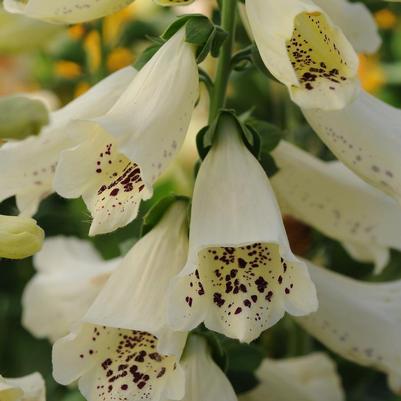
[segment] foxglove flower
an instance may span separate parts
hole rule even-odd
[[[5,9],[9,12],[13,13],[22,14],[29,17],[55,23],[63,23],[68,24],[88,21],[102,17],[116,12],[132,3],[134,0],[87,0],[84,4],[76,0],[72,2],[68,0],[4,0],[3,4]]]
[[[125,257],[121,264],[113,274],[78,327],[69,335],[57,341],[54,346],[53,355],[54,377],[60,384],[69,384],[79,379],[80,390],[89,401],[111,399],[150,399],[155,401],[183,399],[185,389],[185,379],[183,370],[179,362],[186,341],[187,333],[175,333],[166,326],[166,288],[171,277],[178,273],[184,263],[188,246],[186,216],[186,203],[178,202],[169,208],[158,225],[139,241]]]
[[[228,379],[212,359],[210,350],[205,340],[197,335],[191,335],[188,339],[183,357],[182,356],[181,365],[185,371],[186,377],[185,395],[182,401],[203,401],[207,400],[230,401],[237,401],[236,395]]]
[[[202,164],[196,181],[193,199],[190,233],[190,248],[186,266],[172,284],[169,311],[171,325],[178,330],[191,330],[203,321],[208,328],[248,343],[258,337],[261,332],[276,323],[287,312],[294,315],[304,315],[317,309],[317,302],[314,286],[310,279],[305,265],[294,257],[290,249],[276,201],[265,172],[241,140],[237,122],[229,113],[223,113],[216,129],[218,138]]]
[[[355,101],[341,111],[303,110],[305,116],[310,125],[323,141],[338,158],[365,181],[387,193],[401,203],[401,160],[399,156],[401,145],[401,111],[362,91]]]
[[[59,237],[54,237],[46,240],[42,250],[34,257],[34,263],[37,273],[28,284],[24,291],[22,302],[23,306],[23,314],[22,321],[25,328],[38,338],[48,337],[52,342],[68,334],[73,325],[83,317],[116,266],[119,262],[119,259],[106,262],[102,260],[100,256],[89,242],[73,238]]]
[[[100,117],[72,124],[71,128],[75,135],[81,136],[81,143],[74,148],[63,152],[56,173],[55,186],[58,193],[67,198],[74,198],[82,196],[93,217],[89,235],[106,233],[126,225],[136,217],[141,199],[149,199],[152,195],[152,186],[182,145],[187,131],[198,92],[198,71],[193,46],[185,42],[185,29],[181,29],[162,47],[136,76],[132,82],[110,110]]]
[[[31,256],[40,250],[42,246],[44,238],[44,231],[39,227],[34,219],[21,216],[10,216],[0,215],[0,258],[21,259]]]
[[[14,379],[0,377],[0,399],[6,401],[45,401],[46,398],[45,393],[45,385],[44,381],[42,377],[39,373],[35,373],[19,378],[12,378]]]
[[[246,0],[246,10],[255,40],[262,58],[266,66],[274,76],[288,87],[291,97],[295,103],[305,108],[315,108],[329,110],[342,108],[352,100],[357,94],[359,87],[357,78],[358,60],[356,53],[340,29],[335,25],[327,14],[311,0],[285,0],[278,2],[274,0]]]
[[[257,387],[253,390],[240,396],[239,401],[287,401],[291,400],[304,401],[344,401],[345,399],[339,376],[336,371],[335,363],[325,353],[316,353],[307,356],[280,360],[276,360],[266,359],[259,368],[256,373],[259,383]]]
[[[319,308],[317,312],[307,317],[297,318],[302,327],[324,344],[330,349],[351,361],[380,370],[388,375],[391,388],[396,392],[401,394],[401,346],[399,340],[399,335],[401,328],[401,281],[386,283],[363,283],[316,266],[308,262],[309,271],[317,289],[319,301]]]
[[[55,170],[61,151],[76,144],[77,137],[66,128],[70,121],[76,118],[92,117],[107,111],[130,82],[135,74],[135,70],[131,67],[127,67],[113,74],[95,86],[86,93],[58,111],[52,113],[50,117],[51,121],[50,125],[44,128],[40,135],[35,137],[30,137],[22,141],[8,142],[0,148],[0,169],[2,173],[0,177],[0,201],[15,195],[18,207],[22,214],[29,216],[35,214],[41,200],[53,192],[53,182]]]
[[[328,236],[341,242],[353,257],[363,262],[374,262],[377,274],[385,267],[390,258],[390,247],[401,251],[401,211],[398,204],[391,198],[362,181],[347,168],[339,162],[324,162],[285,141],[281,141],[279,145],[272,154],[280,170],[272,179],[272,184],[277,196],[282,212],[290,215],[319,230]]]

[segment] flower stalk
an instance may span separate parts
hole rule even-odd
[[[221,50],[218,62],[214,88],[210,102],[209,123],[213,121],[217,115],[219,110],[224,107],[230,72],[231,72],[231,59],[234,45],[235,35],[235,30],[237,7],[237,0],[222,0],[221,12],[222,16],[221,26],[228,35],[221,49]]]

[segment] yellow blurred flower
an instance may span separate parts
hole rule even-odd
[[[89,83],[85,81],[82,81],[77,84],[77,85],[74,92],[74,98],[76,98],[82,95],[90,89],[91,87]]]
[[[107,67],[110,72],[113,72],[118,70],[131,64],[132,64],[134,58],[133,55],[130,50],[129,50],[125,48],[115,48],[109,55],[107,61]]]
[[[54,67],[54,71],[56,75],[62,78],[70,79],[74,79],[78,77],[82,74],[82,71],[80,65],[74,62],[65,60],[60,60],[55,63]]]
[[[376,92],[385,84],[386,80],[384,72],[379,63],[377,56],[372,56],[360,55],[359,58],[360,60],[359,75],[363,88],[367,91],[373,94]]]
[[[88,66],[90,73],[95,73],[99,68],[101,64],[102,56],[101,38],[99,32],[93,30],[85,37],[84,45],[87,55]]]
[[[374,14],[376,22],[381,29],[390,29],[394,27],[396,25],[397,21],[397,16],[391,11],[387,9],[383,9],[378,11]]]
[[[83,25],[81,24],[77,24],[72,26],[68,29],[68,35],[73,39],[77,40],[81,39],[84,35],[85,33],[85,29]]]
[[[116,13],[111,15],[104,18],[103,25],[103,38],[106,44],[113,45],[117,41],[122,29],[124,24],[133,18],[134,12],[134,6],[133,4]]]

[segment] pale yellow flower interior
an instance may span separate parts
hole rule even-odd
[[[351,72],[345,56],[342,51],[341,46],[337,41],[338,34],[328,22],[324,14],[317,13],[301,13],[295,18],[293,35],[287,43],[287,50],[290,60],[300,84],[307,90],[313,90],[323,82],[328,85],[330,90],[335,90],[342,83],[347,80]]]

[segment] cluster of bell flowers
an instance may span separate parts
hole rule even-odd
[[[235,396],[227,380],[206,354],[204,340],[192,335],[187,342],[188,332],[203,321],[208,328],[249,343],[288,312],[294,316],[304,327],[328,346],[345,357],[389,374],[392,387],[399,391],[400,360],[392,345],[398,329],[399,282],[377,285],[359,283],[314,266],[294,256],[290,249],[274,194],[264,171],[242,141],[238,122],[230,113],[222,113],[217,125],[215,142],[202,164],[195,184],[188,243],[185,206],[180,202],[170,208],[156,228],[138,242],[122,261],[94,274],[91,268],[84,274],[92,288],[83,298],[74,296],[77,312],[56,334],[44,329],[39,335],[56,339],[67,330],[72,332],[55,342],[53,357],[55,379],[64,385],[78,380],[81,391],[90,400],[127,397],[177,400],[189,395],[197,397],[228,400]],[[194,51],[181,30],[170,39],[139,73],[129,68],[113,75],[53,117],[49,126],[36,140],[36,149],[49,157],[28,159],[40,164],[37,169],[11,169],[13,179],[5,183],[3,198],[19,194],[18,206],[29,215],[32,196],[36,203],[54,189],[66,197],[83,197],[93,217],[91,234],[109,232],[135,219],[140,199],[151,197],[154,182],[182,144],[197,96],[198,77]],[[278,78],[288,85],[293,99],[309,113],[344,113],[357,92],[356,57],[350,43],[322,9],[311,1],[285,2],[289,13],[283,16],[275,3],[248,0],[246,5],[252,29],[262,26],[252,21],[267,12],[268,19],[285,21],[276,30],[289,29],[277,41],[270,31],[254,33],[257,42],[259,37],[266,41],[266,50],[274,43],[275,51],[264,57],[263,46],[259,44],[262,57],[269,60],[270,71],[289,75]],[[32,137],[25,142],[9,143],[1,149],[8,158],[5,167],[13,162],[18,154],[30,155],[35,146]],[[203,372],[211,372],[210,382],[218,381],[217,386],[204,386],[209,380],[192,378],[197,363],[210,364]],[[378,342],[369,326],[386,327],[387,341]],[[397,247],[374,234],[367,239],[384,247]],[[25,300],[40,295],[33,282],[26,292]],[[71,308],[55,302],[52,306],[56,314]],[[341,314],[345,310],[355,312],[353,324]],[[103,96],[104,110],[98,108],[99,94],[110,92],[112,96]],[[339,238],[351,227],[347,227],[328,235]],[[46,282],[46,267],[37,281],[39,287]],[[26,186],[16,188],[20,170]],[[66,272],[60,272],[49,280],[64,280]],[[383,202],[372,194],[372,208]],[[334,283],[342,284],[341,299],[333,298],[340,291]],[[26,308],[26,326],[32,320]],[[322,105],[335,110],[314,110]],[[360,252],[359,244],[353,245],[354,254]],[[36,191],[25,191],[32,182]],[[124,84],[119,79],[121,74],[128,79]],[[320,302],[318,310],[315,284]],[[81,302],[87,310],[77,309]]]
[[[341,161],[361,178],[394,198],[400,203],[401,183],[399,173],[401,167],[398,152],[401,143],[400,134],[401,112],[360,89],[357,73],[358,62],[356,51],[373,53],[380,43],[373,20],[362,4],[350,4],[343,0],[329,2],[316,0],[290,0],[278,3],[272,1],[246,0],[246,13],[241,14],[247,19],[250,30],[266,66],[276,79],[287,86],[292,100],[300,106],[309,124],[335,155]]]

